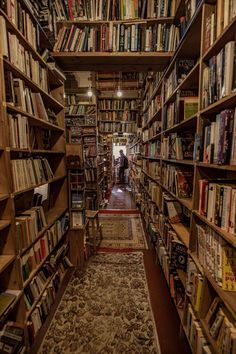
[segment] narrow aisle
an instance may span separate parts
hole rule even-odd
[[[128,186],[124,184],[124,185],[117,184],[113,186],[109,200],[106,209],[135,209],[135,204],[131,197]]]
[[[138,211],[132,208],[124,210],[118,209],[105,209],[100,212],[100,219],[103,229],[103,239],[98,254],[90,257],[85,269],[74,268],[71,274],[58,305],[55,309],[54,315],[44,324],[43,334],[31,350],[31,354],[68,354],[173,354],[190,354],[186,341],[179,338],[179,318],[171,301],[165,279],[159,265],[155,263],[155,256],[153,248],[148,245],[149,241],[146,236],[141,217]],[[128,188],[124,186],[115,186],[111,198],[113,207],[119,204],[134,206]],[[116,194],[120,195],[119,202],[114,201]]]

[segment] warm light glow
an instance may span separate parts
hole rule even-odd
[[[123,94],[121,90],[119,89],[118,88],[117,95],[118,97],[122,97],[122,93]]]
[[[93,93],[91,89],[89,89],[87,93],[88,97],[92,97],[93,95]]]

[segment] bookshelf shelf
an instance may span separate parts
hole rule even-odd
[[[9,194],[4,194],[0,193],[0,202],[7,200],[9,198]]]
[[[236,237],[235,235],[225,231],[221,228],[211,222],[204,216],[200,215],[198,211],[196,210],[193,211],[194,215],[195,215],[206,224],[209,226],[218,233],[228,242],[234,247],[236,247]]]
[[[161,157],[152,157],[142,156],[143,159],[153,160],[156,161],[161,160]]]
[[[162,161],[163,161],[175,164],[181,164],[194,166],[194,161],[190,160],[180,160],[168,159],[164,159],[163,157]]]
[[[183,121],[163,131],[164,135],[166,133],[170,133],[176,131],[182,130],[183,128],[187,128],[186,129],[193,126],[193,125],[197,123],[198,114],[194,114],[194,115]]]
[[[112,53],[104,52],[59,52],[61,53],[56,52],[52,53],[54,58],[60,66],[60,67],[66,71],[86,70],[90,70],[94,65],[96,71],[107,70],[111,71],[119,66],[119,71],[129,71],[129,69],[132,71],[144,71],[147,66],[149,71],[151,66],[154,70],[163,68],[167,65],[173,54],[173,52],[110,52]]]
[[[126,109],[104,109],[106,108],[103,109],[99,108],[98,111],[116,111],[114,112],[119,111],[117,112],[122,111],[126,112],[129,111],[135,111],[135,112],[139,110],[137,109],[128,108]]]
[[[15,255],[0,255],[0,273],[2,273],[15,259]]]
[[[225,165],[209,164],[201,162],[196,162],[196,165],[199,167],[205,168],[216,169],[231,171],[236,171],[236,166],[234,165]]]
[[[161,185],[163,189],[164,189],[177,200],[184,206],[188,209],[191,210],[192,210],[192,205],[193,203],[191,198],[180,198],[173,193],[167,188],[162,184]]]
[[[180,239],[186,246],[188,249],[189,247],[190,232],[189,228],[181,223],[172,223],[170,224]],[[185,274],[186,276],[186,273]]]
[[[11,224],[11,220],[0,220],[0,231],[3,230]]]
[[[46,128],[60,132],[64,133],[64,128],[61,127],[51,123],[38,118],[8,103],[6,105],[8,111],[15,112],[13,113],[18,113],[29,118],[30,123],[35,126],[38,126]]]
[[[150,124],[151,125],[155,120],[160,120],[162,112],[162,107],[157,111],[153,114],[153,115],[147,122],[143,127],[142,129],[144,130],[148,128]]]
[[[209,327],[204,319],[200,319],[200,322],[206,336],[212,347],[215,354],[217,354],[219,350],[218,349],[217,343],[214,340],[209,333],[209,329],[210,329]]]
[[[0,318],[0,324],[2,325],[6,320],[9,316],[10,314],[18,303],[20,299],[23,294],[23,291],[19,291],[19,294],[18,294],[10,305],[2,315]]]
[[[56,110],[60,110],[64,109],[64,106],[58,101],[52,97],[49,93],[45,91],[33,81],[25,74],[8,60],[4,58],[4,62],[6,69],[10,70],[13,73],[19,78],[23,80],[32,90],[40,93],[44,101],[48,103],[52,108]]]
[[[161,182],[159,181],[155,178],[151,176],[143,170],[141,171],[150,179],[154,182],[158,184]]]
[[[219,112],[222,110],[230,108],[234,108],[236,104],[236,92],[235,92],[213,103],[204,109],[201,110],[200,113],[202,116],[207,115],[211,115]]]
[[[54,177],[54,178],[47,181],[45,181],[39,184],[31,186],[31,187],[26,188],[22,190],[13,192],[13,196],[15,196],[25,193],[29,191],[31,191],[31,190],[46,184],[50,184],[58,181],[62,179],[66,178],[66,174],[63,175]]]
[[[151,18],[147,18],[139,19],[139,18],[119,20],[82,20],[84,19],[69,21],[70,20],[62,21],[57,21],[58,25],[62,24],[66,26],[70,26],[74,24],[79,24],[88,25],[95,24],[97,25],[111,22],[114,24],[122,23],[127,24],[137,24],[135,23],[146,24],[146,23],[150,24],[158,22],[171,23],[173,22],[174,18],[175,17],[155,17]]]

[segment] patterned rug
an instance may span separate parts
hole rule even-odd
[[[102,226],[102,232],[103,238],[100,245],[100,249],[135,249],[133,250],[142,249],[147,249],[147,245],[140,215],[138,213],[132,214],[114,214],[106,213],[104,212],[99,214],[99,219]]]
[[[131,195],[128,189],[128,186],[124,185],[115,185],[112,190],[110,198],[106,208],[109,209],[130,209],[135,208],[135,204],[131,197]]]
[[[85,270],[76,269],[68,285],[40,348],[38,353],[43,354],[154,354],[160,354],[159,344],[149,300],[149,296],[146,279],[142,252],[128,254],[99,254],[91,258]]]

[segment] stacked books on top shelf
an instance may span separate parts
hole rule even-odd
[[[137,108],[137,100],[133,99],[124,99],[120,100],[104,99],[99,99],[98,102],[98,108],[101,110],[136,110]]]
[[[170,52],[176,49],[179,39],[179,29],[175,25],[167,24],[164,25],[160,23],[148,26],[147,24],[140,24],[139,22],[132,24],[123,24],[110,22],[109,24],[105,23],[95,26],[86,26],[81,28],[77,25],[73,25],[70,27],[63,27],[59,30],[57,42],[54,46],[54,52],[141,52]]]
[[[215,102],[229,95],[236,90],[236,75],[234,55],[235,49],[235,41],[229,41],[218,53],[218,54],[209,59],[208,64],[203,70],[202,85],[203,96],[202,99],[202,108],[205,108]]]
[[[150,0],[142,2],[135,2],[127,3],[122,0],[108,0],[105,5],[101,0],[91,1],[82,0],[78,4],[76,1],[62,0],[56,0],[55,3],[56,14],[57,20],[63,21],[64,20],[92,20],[90,21],[101,20],[105,21],[112,20],[126,20],[142,18],[154,18],[174,16],[175,6],[175,0],[159,0],[154,3],[154,2]]]

